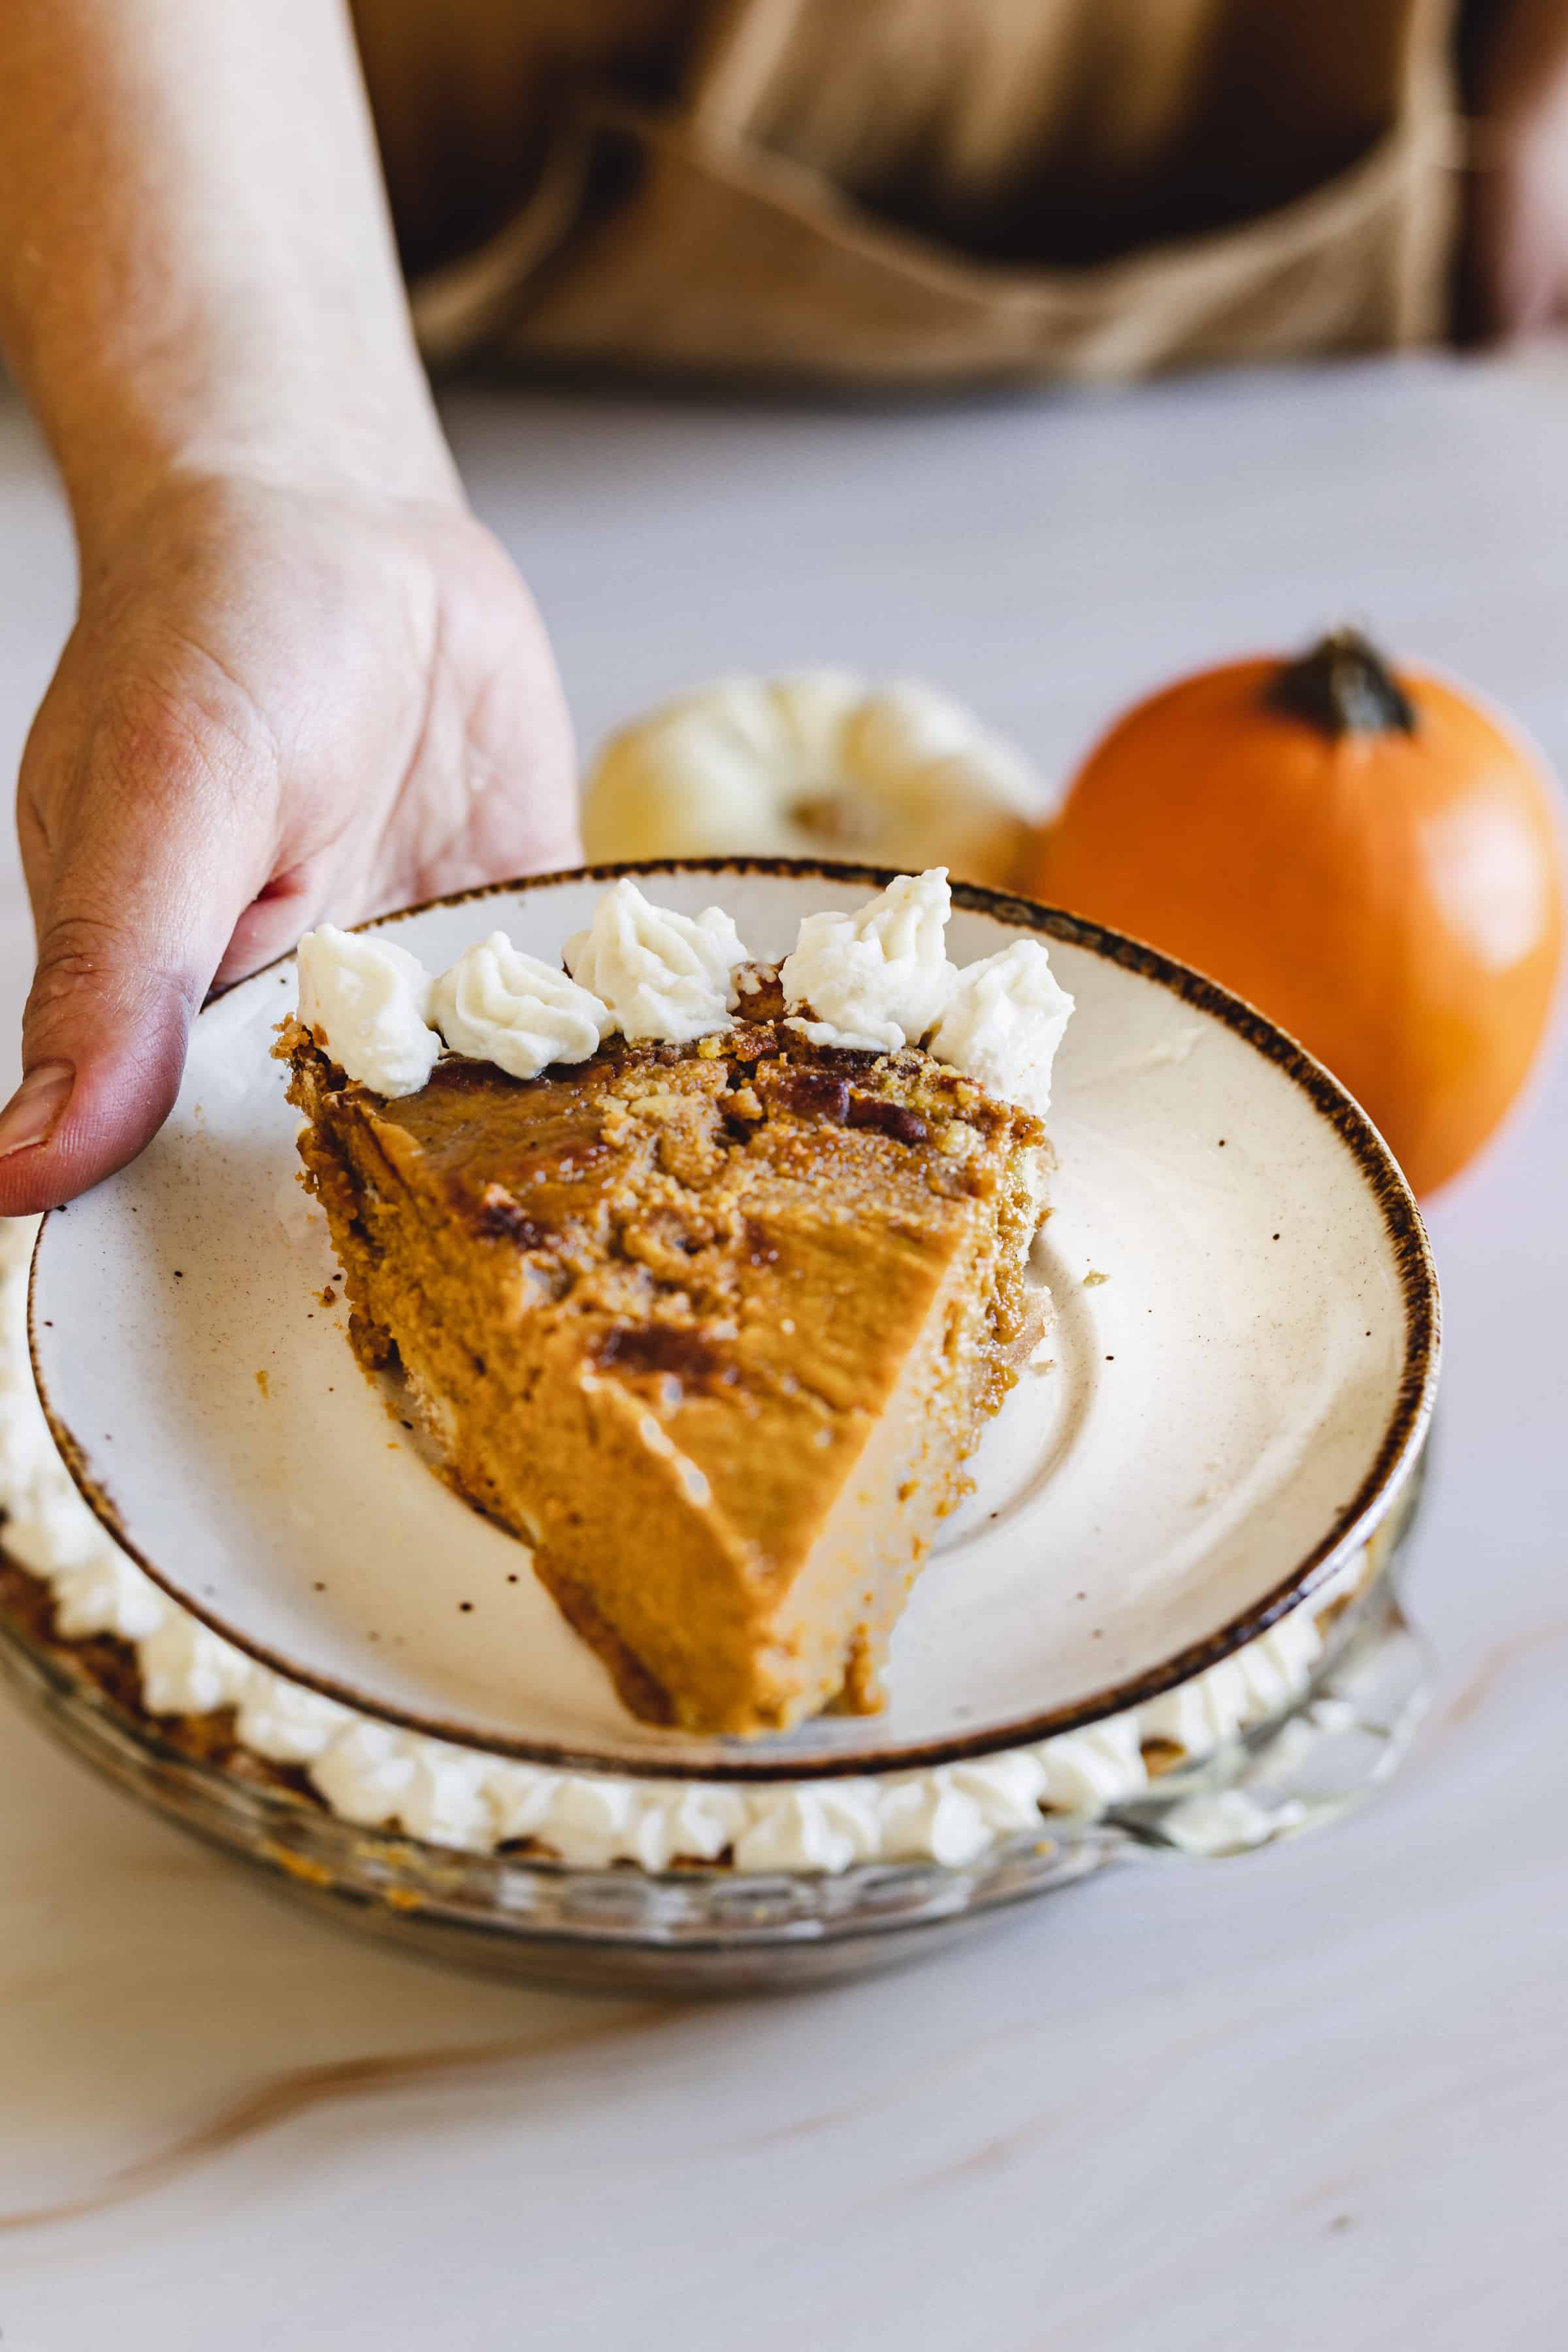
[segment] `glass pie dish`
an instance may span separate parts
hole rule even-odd
[[[1420,1481],[1417,1466],[1389,1518],[1315,1612],[1316,1654],[1253,1658],[1248,1705],[1245,1652],[1142,1713],[1098,1726],[1098,1748],[1058,1761],[1058,1782],[1077,1802],[1039,1805],[1029,1826],[995,1832],[963,1859],[880,1858],[834,1868],[742,1868],[731,1861],[584,1866],[522,1845],[477,1853],[338,1818],[301,1778],[236,1748],[233,1709],[163,1721],[138,1703],[129,1646],[112,1638],[63,1639],[50,1625],[47,1587],[10,1570],[0,1588],[0,1674],[26,1710],[93,1769],[188,1832],[254,1865],[290,1899],[410,1953],[492,1973],[575,1986],[699,1993],[783,1988],[870,1972],[939,1948],[1115,1862],[1238,1857],[1329,1821],[1360,1802],[1394,1768],[1420,1717],[1425,1688],[1423,1653],[1400,1608],[1396,1574]],[[1161,1727],[1180,1726],[1185,1720],[1218,1731],[1212,1746],[1188,1752]],[[831,1808],[832,1790],[816,1789],[811,1802]],[[1083,1748],[1086,1734],[1046,1745]],[[606,1801],[629,1784],[605,1782]]]

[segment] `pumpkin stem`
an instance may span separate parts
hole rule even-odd
[[[1378,650],[1360,632],[1347,628],[1330,633],[1306,655],[1280,667],[1269,681],[1263,698],[1269,708],[1310,723],[1334,740],[1349,735],[1416,730],[1416,711]]]

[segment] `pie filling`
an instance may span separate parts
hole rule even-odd
[[[739,1023],[685,1045],[607,1041],[587,1058],[519,1079],[489,1062],[448,1054],[417,1089],[390,1099],[344,1075],[320,1024],[285,1023],[278,1052],[289,1065],[308,1186],[321,1201],[347,1283],[354,1348],[367,1370],[399,1367],[459,1492],[531,1546],[537,1573],[637,1716],[713,1734],[779,1731],[826,1707],[877,1709],[889,1634],[939,1524],[967,1489],[964,1461],[1042,1333],[1049,1305],[1025,1270],[1042,1210],[1049,1151],[1040,1119],[912,1045],[885,1055],[813,1042],[793,1024],[770,967],[748,972]]]

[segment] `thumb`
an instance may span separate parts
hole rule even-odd
[[[73,1198],[136,1155],[165,1119],[179,1087],[192,1019],[206,993],[239,912],[255,894],[256,854],[234,797],[215,809],[211,795],[181,793],[165,773],[158,789],[86,793],[41,888],[34,882],[39,932],[37,971],[23,1018],[23,1081],[0,1115],[0,1216],[35,1213]]]

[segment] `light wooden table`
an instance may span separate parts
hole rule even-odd
[[[895,1979],[784,2002],[686,2009],[592,2003],[451,1979],[340,1940],[97,1785],[17,1719],[0,1716],[0,2341],[5,2352],[378,2352],[838,2347],[1049,2352],[1494,2352],[1568,2343],[1568,1092],[1561,1055],[1523,1122],[1434,1215],[1450,1334],[1446,1402],[1414,1601],[1439,1656],[1439,1701],[1405,1774],[1373,1809],[1338,1830],[1249,1861],[1131,1868],[1043,1906],[972,1950]],[[1181,383],[1121,398],[880,416],[467,397],[451,422],[479,504],[519,553],[552,625],[585,742],[647,699],[714,670],[834,658],[943,679],[1060,770],[1119,701],[1179,667],[1365,615],[1398,646],[1473,676],[1521,713],[1568,771],[1568,352],[1500,364],[1433,362]],[[58,512],[24,422],[0,412],[0,763],[9,769],[68,614],[70,562]],[[11,867],[0,883],[0,1003],[19,1002],[26,950]]]

